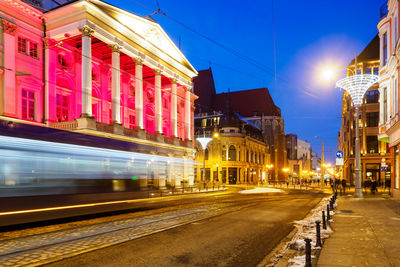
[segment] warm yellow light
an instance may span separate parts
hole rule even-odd
[[[219,164],[217,162],[216,167],[219,167]]]
[[[218,138],[220,136],[219,132],[214,132],[213,136],[214,138]]]
[[[289,172],[289,168],[283,168],[284,173],[285,172]]]

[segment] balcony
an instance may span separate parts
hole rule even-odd
[[[69,131],[88,132],[100,135],[109,134],[118,136],[122,136],[154,142],[155,146],[157,143],[192,148],[193,142],[189,140],[183,140],[179,138],[167,137],[162,134],[155,134],[149,133],[144,130],[126,128],[121,125],[117,124],[110,124],[99,122],[93,118],[87,117],[89,118],[80,118],[74,121],[70,121],[51,123],[50,127],[57,129]],[[109,138],[113,138],[112,136]]]

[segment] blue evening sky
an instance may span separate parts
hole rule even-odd
[[[237,1],[217,0],[188,1],[176,0],[158,0],[161,9],[167,16],[157,14],[152,16],[164,29],[176,44],[181,43],[181,50],[196,69],[201,70],[212,66],[217,92],[231,91],[264,87],[269,89],[276,105],[280,107],[284,116],[286,133],[296,133],[300,139],[310,141],[313,151],[321,154],[321,140],[325,145],[325,157],[333,163],[336,150],[337,136],[340,126],[341,91],[335,87],[334,82],[322,83],[318,78],[318,68],[327,63],[343,66],[347,65],[354,56],[355,52],[360,53],[363,49],[376,34],[380,8],[386,0],[274,0],[274,22],[273,24],[272,0]],[[135,0],[117,1],[107,0],[112,4],[140,15],[149,15],[158,8],[155,0]],[[275,28],[277,73],[276,82],[274,71],[274,57],[273,28]],[[184,27],[186,26],[206,36],[213,41],[208,40]],[[228,52],[213,42],[224,45],[235,53]],[[344,73],[342,72],[335,79],[340,79]]]

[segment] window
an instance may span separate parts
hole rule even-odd
[[[30,120],[34,120],[35,118],[35,92],[23,89],[22,90],[22,119]]]
[[[19,37],[18,38],[18,52],[23,54],[27,54],[27,39],[26,39]]]
[[[382,55],[382,64],[385,65],[387,64],[387,33],[384,33],[383,36],[383,45],[382,50],[383,48]]]
[[[18,52],[22,54],[28,55],[33,58],[38,59],[39,59],[38,46],[38,44],[34,42],[22,37],[18,37]]]
[[[208,160],[209,158],[209,151],[207,147],[204,152],[204,160]]]
[[[374,67],[373,70],[373,74],[375,75],[379,75],[379,68],[378,67]]]
[[[371,154],[378,153],[378,141],[377,136],[367,136],[367,153]]]
[[[357,72],[357,75],[361,74],[361,69],[357,69],[356,74]]]
[[[67,95],[57,94],[56,97],[56,112],[57,120],[58,122],[67,121],[69,120],[69,96]]]
[[[379,122],[379,112],[369,112],[365,115],[367,115],[367,127],[377,127]]]
[[[387,119],[387,89],[385,86],[383,89],[383,123],[386,123]]]
[[[371,68],[366,68],[365,70],[365,74],[371,74]]]
[[[30,42],[29,47],[29,53],[30,57],[37,59],[38,57],[38,44],[36,43]]]
[[[366,102],[367,104],[372,103],[378,103],[379,94],[378,90],[370,90],[372,91],[367,91],[365,95]]]
[[[229,148],[228,159],[230,161],[236,161],[236,149],[232,144]]]

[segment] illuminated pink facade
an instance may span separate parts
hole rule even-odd
[[[81,27],[77,21],[77,27],[60,33],[60,28],[54,28],[44,34],[42,25],[46,26],[52,12],[58,13],[55,16],[68,14],[68,7],[60,8],[45,14],[21,1],[0,1],[3,15],[2,23],[3,33],[2,52],[1,57],[4,63],[2,71],[3,81],[1,91],[1,115],[33,122],[54,124],[58,122],[73,121],[84,115],[92,116],[99,122],[107,124],[119,123],[129,129],[143,129],[152,134],[161,133],[168,137],[176,136],[182,139],[193,139],[193,102],[195,97],[191,92],[188,100],[186,91],[190,90],[191,83],[187,76],[185,83],[180,82],[179,74],[163,71],[167,68],[139,50],[135,57],[125,52],[123,41],[114,36],[114,43],[102,41],[96,35],[95,27],[90,27],[91,22]],[[190,113],[188,109],[186,101],[190,101]],[[52,38],[53,32],[57,32],[56,38]],[[172,95],[176,89],[176,100]],[[90,98],[86,93],[91,91]],[[192,127],[184,127],[189,123]],[[81,1],[82,4],[90,1]],[[148,59],[151,64],[146,64]]]
[[[197,97],[192,92],[191,79],[198,74],[157,23],[149,19],[135,15],[97,0],[86,0],[76,1],[44,13],[19,0],[0,0],[1,27],[1,62],[0,117],[67,130],[85,132],[90,134],[132,137],[137,141],[143,139],[154,146],[163,145],[171,146],[171,155],[185,147],[188,160],[193,158],[193,127],[194,101]]]

